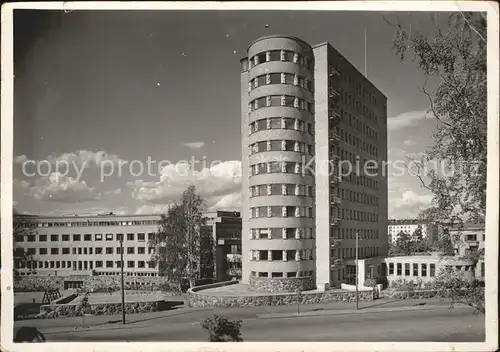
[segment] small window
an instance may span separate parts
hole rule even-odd
[[[430,277],[434,277],[435,275],[435,264],[430,264]]]
[[[81,241],[81,235],[79,234],[74,234],[73,237],[73,241]]]
[[[66,241],[65,242],[70,240],[70,235],[68,234],[63,234],[62,237],[62,241]]]
[[[401,263],[397,263],[397,276],[401,276],[402,274],[402,265]]]
[[[413,276],[418,276],[418,264],[415,264],[414,262],[413,267]]]
[[[108,234],[110,233],[106,234],[106,239],[107,241],[112,240],[113,240],[113,234]]]
[[[127,254],[134,254],[135,250],[135,248],[133,247],[128,247],[127,250]]]
[[[51,242],[57,242],[59,240],[59,236],[56,234],[54,234],[50,236]]]
[[[92,235],[90,234],[85,234],[84,237],[84,241],[92,241]]]
[[[426,277],[427,275],[427,264],[421,264],[421,275],[422,277]]]
[[[143,233],[138,233],[138,241],[145,241],[145,234]]]
[[[51,248],[51,253],[52,255],[56,255],[59,254],[59,248]]]
[[[102,241],[103,236],[101,235],[103,234],[95,234],[95,240],[98,241]]]
[[[127,240],[132,241],[134,240],[134,233],[128,233],[127,236]]]

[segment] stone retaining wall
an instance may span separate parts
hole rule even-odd
[[[22,276],[20,280],[14,282],[14,292],[42,292],[46,289],[51,288],[63,290],[65,281],[83,281],[84,288],[96,292],[111,290],[119,290],[121,286],[120,276]],[[166,292],[170,291],[174,292],[176,288],[170,288],[167,281],[164,277],[136,277],[124,277],[125,290],[155,291],[160,290]]]
[[[82,316],[82,310],[79,304],[50,304],[40,306],[40,314],[30,318],[47,319],[62,317],[67,317]],[[151,312],[159,311],[160,309],[161,302],[157,301],[148,301],[144,302],[125,303],[125,310],[127,314],[131,314]],[[120,314],[122,311],[122,307],[121,303],[101,303],[97,304],[91,304],[85,314],[100,315],[107,315]]]
[[[409,296],[412,299],[423,299],[436,298],[439,296],[438,291],[432,290],[416,290],[414,291],[410,291]],[[382,298],[399,299],[403,300],[408,298],[408,291],[398,290],[391,290],[389,289],[381,291],[380,296]]]
[[[286,305],[293,304],[297,304],[300,298],[300,304],[319,304],[337,302],[351,303],[356,301],[356,297],[355,292],[347,291],[305,292],[299,295],[291,293],[277,294],[272,294],[231,296],[213,295],[199,291],[188,291],[188,301],[190,307],[204,308],[215,307],[250,307],[267,305],[272,306]],[[360,292],[359,297],[360,301],[373,301],[373,292]]]
[[[266,278],[250,277],[249,285],[251,289],[256,291],[263,292],[268,292],[272,293],[277,292],[295,292],[298,290],[303,291],[310,290],[314,288],[314,281],[313,277],[306,277],[284,278]]]

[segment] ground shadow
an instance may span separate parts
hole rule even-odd
[[[27,316],[36,315],[40,313],[40,308],[42,304],[40,303],[23,303],[16,305],[14,308],[14,320],[19,320],[18,317],[22,317]]]
[[[378,307],[386,305],[392,303],[400,301],[400,300],[395,299],[395,300],[384,301],[384,302],[363,307],[360,307],[359,310],[363,310],[364,309]],[[425,302],[415,303],[417,304],[411,304],[409,301],[409,305],[414,306],[422,306],[426,304]]]

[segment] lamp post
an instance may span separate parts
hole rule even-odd
[[[359,304],[358,285],[358,261],[359,257],[358,253],[359,245],[359,234],[357,230],[356,233],[356,243],[355,270],[355,276],[356,296],[356,310],[359,310]]]
[[[126,322],[125,317],[125,303],[124,282],[124,270],[123,249],[123,237],[121,237],[120,240],[120,258],[121,266],[120,264],[121,274],[121,286],[122,314],[122,322],[125,326]]]

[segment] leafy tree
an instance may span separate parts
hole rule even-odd
[[[399,253],[401,253],[408,256],[409,254],[410,256],[413,251],[413,245],[411,236],[407,233],[402,231],[398,234],[396,242],[396,246],[399,250]]]
[[[183,193],[180,202],[170,207],[166,215],[162,215],[159,224],[158,234],[149,242],[154,249],[151,260],[158,263],[160,272],[170,280],[180,286],[183,278],[187,277],[192,288],[195,284],[195,280],[199,278],[200,274],[199,265],[201,261],[201,234],[205,225],[205,220],[202,214],[204,207],[204,203],[200,196],[196,194],[196,190],[194,186],[189,186]]]
[[[20,237],[31,235],[36,235],[37,231],[37,223],[32,217],[21,214],[14,209],[13,212],[13,259],[14,263],[23,263],[31,269],[34,261],[33,255],[27,252],[19,243]],[[14,280],[20,279],[19,272],[14,268]]]
[[[478,313],[485,314],[484,292],[484,288],[479,285],[477,281],[466,279],[462,271],[450,270],[441,270],[439,273],[433,283],[433,288],[438,291],[439,296],[443,299],[450,299],[450,308],[453,308],[457,304],[463,304],[473,308],[476,315]]]
[[[427,219],[438,221],[447,221],[453,216],[475,221],[484,221],[486,211],[487,117],[486,13],[477,12],[471,13],[457,12],[449,15],[446,27],[435,23],[432,33],[424,33],[414,28],[405,29],[399,24],[393,24],[397,29],[393,45],[396,54],[402,62],[410,52],[419,69],[428,78],[436,78],[439,82],[434,92],[430,92],[424,87],[419,89],[429,98],[430,110],[437,122],[437,130],[433,136],[434,144],[425,154],[420,161],[414,161],[420,172],[430,163],[442,165],[447,174],[452,171],[451,176],[439,174],[436,168],[425,169],[424,174],[417,173],[422,185],[433,194],[433,205],[423,213]]]
[[[240,332],[242,321],[240,320],[231,321],[224,317],[221,317],[217,315],[212,316],[214,317],[208,318],[201,322],[201,327],[209,332],[209,342],[242,342],[243,340]]]

